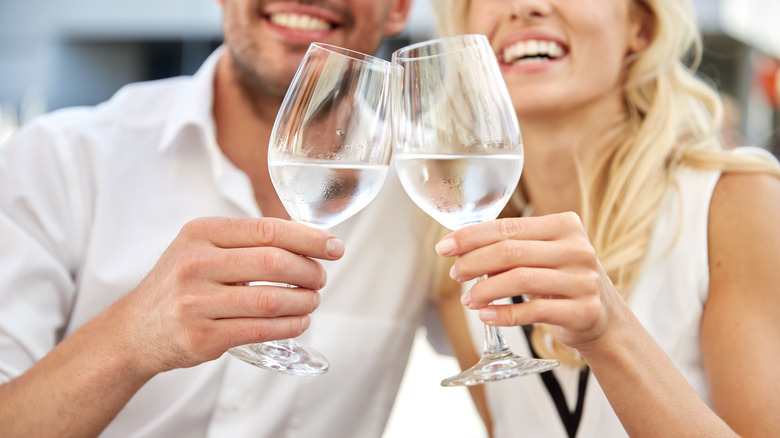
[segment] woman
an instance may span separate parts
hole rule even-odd
[[[780,381],[773,370],[780,361],[780,294],[776,288],[780,281],[780,170],[770,155],[754,148],[725,152],[717,139],[722,110],[716,93],[699,80],[685,62],[695,65],[702,48],[689,0],[450,0],[438,2],[443,33],[480,33],[489,36],[514,103],[526,149],[524,173],[515,197],[499,220],[450,233],[436,245],[440,255],[456,258],[449,277],[463,283],[487,273],[491,278],[459,288],[442,282],[442,315],[463,367],[473,364],[482,334],[477,316],[486,323],[503,326],[506,338],[517,353],[535,353],[565,362],[554,372],[491,383],[472,392],[495,436],[773,436],[780,428]],[[466,338],[459,298],[468,307],[473,344]]]

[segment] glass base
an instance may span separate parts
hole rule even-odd
[[[445,387],[477,385],[492,381],[496,381],[550,370],[560,365],[560,361],[552,360],[520,357],[508,350],[504,350],[500,353],[492,354],[483,354],[482,358],[472,367],[456,375],[441,381],[441,385]]]
[[[298,376],[313,376],[325,373],[328,369],[329,365],[324,356],[312,349],[303,347],[292,339],[245,345],[229,349],[228,353],[245,362],[261,368]]]

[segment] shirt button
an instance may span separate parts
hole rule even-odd
[[[239,398],[229,401],[225,403],[220,407],[219,411],[221,415],[228,416],[232,414],[237,414],[246,410],[247,404],[244,399]]]

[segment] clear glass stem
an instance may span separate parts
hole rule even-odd
[[[479,361],[470,368],[454,376],[445,379],[441,382],[441,386],[471,386],[499,380],[547,371],[559,365],[560,361],[522,357],[513,353],[506,343],[498,327],[484,324],[484,337],[483,352]],[[488,276],[481,276],[478,281],[484,280]]]
[[[499,355],[508,351],[509,351],[499,327],[483,324],[484,330],[484,334],[483,355]],[[487,275],[483,275],[476,281],[480,281],[487,279]]]
[[[483,354],[488,355],[497,355],[508,350],[503,337],[499,328],[497,327],[484,324],[485,339],[484,340]]]
[[[313,376],[325,373],[329,367],[328,361],[322,354],[311,348],[302,346],[292,339],[275,340],[263,343],[249,344],[232,348],[228,350],[231,355],[245,362],[260,368],[281,372],[287,374],[303,376]],[[295,287],[289,284],[285,284],[289,288]]]

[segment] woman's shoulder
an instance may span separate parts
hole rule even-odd
[[[769,214],[780,217],[780,177],[766,172],[735,172],[723,172],[714,189],[710,209],[710,229],[722,223],[728,229],[734,226],[740,227],[770,225],[774,228],[780,224],[777,220],[766,225],[761,216]]]
[[[770,261],[774,264],[780,254],[780,174],[767,171],[725,171],[718,180],[713,193],[708,218],[708,234],[710,266],[738,276],[737,272],[749,272]]]
[[[780,189],[780,163],[775,156],[763,148],[746,146],[727,151],[725,155],[720,155],[715,166],[694,167],[682,166],[676,174],[677,187],[689,200],[707,198],[708,209],[717,213],[724,205],[727,211],[739,210],[735,206],[742,202],[749,203],[760,198],[767,202],[756,202],[770,206],[780,201],[772,192]]]
[[[769,151],[756,147],[741,147],[730,151],[736,159],[753,159],[764,165],[763,169],[747,165],[743,168],[728,169],[723,171],[714,189],[711,210],[711,219],[721,217],[726,218],[748,220],[758,212],[776,210],[780,207],[780,163]]]

